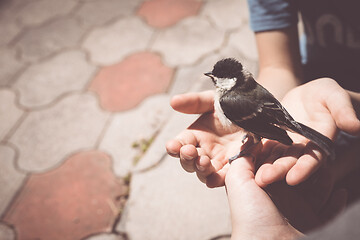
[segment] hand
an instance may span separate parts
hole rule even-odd
[[[328,221],[343,209],[346,203],[347,195],[345,190],[341,189],[334,192],[330,195],[325,191],[318,194],[322,199],[326,194],[330,196],[324,207],[320,208],[317,204],[319,202],[313,200],[312,196],[315,190],[320,188],[327,179],[327,174],[319,174],[317,183],[309,182],[305,182],[296,187],[290,187],[283,181],[269,185],[265,190],[259,187],[256,183],[254,177],[255,167],[250,158],[241,158],[233,162],[229,168],[225,180],[232,221],[232,239],[280,239],[295,239],[303,235],[301,232],[306,232],[318,227]]]
[[[177,111],[189,114],[202,114],[194,123],[181,133],[174,139],[169,141],[166,146],[168,153],[175,157],[180,157],[180,162],[185,171],[192,172],[196,172],[197,176],[202,182],[206,183],[208,187],[216,187],[224,185],[226,172],[229,166],[228,162],[228,158],[239,152],[241,144],[241,132],[233,132],[227,128],[225,130],[215,115],[213,110],[214,96],[214,91],[206,91],[208,92],[183,94],[174,97],[171,102],[171,106]]]
[[[355,135],[360,133],[360,122],[357,118],[348,92],[341,88],[334,80],[325,78],[313,81],[295,88],[288,93],[284,98],[282,103],[295,120],[305,124],[315,129],[331,139],[334,139],[338,130],[342,130],[351,134]],[[319,151],[317,146],[302,137],[292,134],[291,136],[295,143],[292,147],[285,146],[274,141],[267,141],[264,145],[263,152],[267,157],[256,173],[256,182],[262,187],[279,180],[286,178],[288,185],[295,185],[307,179],[311,174],[317,170],[324,161],[325,157],[323,153]]]

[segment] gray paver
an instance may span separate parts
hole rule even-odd
[[[159,240],[178,239],[176,240],[187,239],[199,240],[210,239],[231,232],[231,226],[228,205],[224,188],[209,189],[197,179],[194,174],[189,174],[182,170],[178,161],[173,158],[167,157],[160,165],[153,169],[144,173],[133,175],[130,188],[131,190],[126,212],[122,217],[120,222],[117,227],[117,231],[126,231],[130,239],[134,240],[153,239]]]
[[[0,141],[4,138],[6,134],[8,134],[10,130],[15,124],[19,119],[23,113],[24,112],[15,105],[15,100],[16,96],[15,95],[12,91],[5,89],[0,89],[0,137]]]
[[[6,225],[0,222],[0,239],[3,240],[15,240],[15,233],[13,229]]]
[[[238,1],[240,0],[223,0],[221,1],[208,1],[205,6],[202,14],[209,17],[219,29],[231,30],[239,28],[244,22],[245,17],[243,16],[247,14],[248,9],[246,4],[246,0]]]
[[[140,1],[138,0],[125,1],[113,0],[104,0],[100,1],[85,1],[75,14],[82,22],[84,25],[89,27],[100,26],[116,18],[127,16],[130,16],[135,10]]]
[[[113,118],[111,123],[99,147],[104,151],[112,154],[114,163],[114,170],[117,175],[124,177],[131,171],[136,161],[135,158],[140,152],[131,146],[136,142],[142,139],[149,140],[161,129],[171,112],[169,104],[169,96],[165,95],[157,95],[147,99],[137,108],[127,112],[116,114]]]
[[[13,40],[16,35],[21,31],[21,28],[17,25],[15,21],[11,20],[3,19],[0,18],[0,25],[1,33],[0,42],[0,46],[8,44],[12,40]]]
[[[5,48],[0,48],[0,66],[2,66],[0,69],[0,87],[12,85],[11,84],[13,81],[15,76],[18,72],[23,66],[23,63],[22,63],[16,59],[15,52],[13,49]],[[1,25],[0,28],[1,30]]]
[[[202,82],[206,82],[210,79],[203,74],[212,70],[213,66],[217,61],[222,58],[218,54],[214,54],[207,57],[203,59],[203,60],[196,64],[189,66],[182,67],[178,69],[174,78],[173,83],[169,91],[170,95],[173,95],[190,91],[205,90],[203,89],[199,89],[199,86],[202,85]]]
[[[123,59],[127,54],[145,50],[152,35],[153,30],[146,25],[138,18],[134,17],[122,19],[108,26],[101,28],[99,28],[91,32],[84,42],[83,47],[88,50],[92,61],[101,65],[107,65],[116,63]]]
[[[16,145],[19,149],[19,156],[18,163],[19,167],[27,171],[44,171],[59,164],[64,157],[75,151],[83,149],[93,148],[104,126],[109,114],[102,111],[99,107],[94,95],[90,94],[73,94],[63,99],[51,108],[31,112],[19,127],[9,141]]]
[[[237,49],[243,54],[245,58],[253,60],[257,60],[258,56],[256,45],[255,37],[254,33],[250,30],[249,26],[246,25],[237,31],[231,34],[230,37],[229,42],[229,46],[232,46]]]
[[[24,34],[21,39],[18,40],[16,44],[16,48],[20,51],[22,60],[30,62],[33,62],[48,56],[54,53],[63,49],[72,47],[76,46],[86,29],[82,28],[79,21],[73,18],[68,17],[65,17],[50,21],[46,24],[39,27],[33,28],[28,29]]]
[[[70,0],[55,1],[51,0],[39,0],[28,3],[25,8],[22,9],[16,13],[17,19],[20,24],[24,26],[29,26],[33,25],[40,24],[52,18],[59,16],[64,15],[70,12],[76,5],[76,1]]]
[[[193,64],[206,54],[219,48],[223,42],[224,38],[224,32],[220,30],[213,28],[206,18],[192,17],[184,20],[172,28],[166,29],[158,34],[152,47],[152,50],[157,51],[163,54],[166,63],[171,66],[186,65]]]
[[[68,51],[57,55],[43,63],[31,65],[19,78],[13,87],[20,92],[20,103],[24,106],[31,108],[32,107],[37,107],[51,103],[57,98],[63,94],[71,91],[83,89],[86,84],[94,73],[96,68],[86,61],[85,54],[79,51]]]
[[[0,166],[1,164],[0,173],[0,216],[3,214],[9,204],[21,185],[25,177],[25,174],[21,173],[15,169],[15,151],[11,148],[7,146],[0,145]]]

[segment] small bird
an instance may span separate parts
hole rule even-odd
[[[229,163],[242,156],[249,154],[250,150],[254,146],[263,138],[275,140],[286,145],[292,145],[293,141],[288,135],[286,131],[291,131],[299,134],[307,138],[319,147],[332,161],[335,157],[333,143],[330,139],[313,129],[305,125],[294,120],[287,111],[275,97],[267,90],[262,86],[256,82],[251,73],[245,69],[241,63],[234,59],[230,58],[226,58],[217,62],[214,66],[212,72],[204,74],[211,78],[216,88],[216,92],[214,104],[215,112],[223,126],[227,127],[235,125],[245,130],[246,134],[242,141],[244,143],[246,139],[253,141],[252,146],[241,151],[236,155],[229,159]]]

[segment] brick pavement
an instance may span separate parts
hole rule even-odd
[[[177,93],[207,89],[211,84],[202,76],[219,58],[231,56],[242,59],[251,71],[256,71],[256,53],[253,37],[248,27],[248,12],[245,0],[135,0],[128,1],[107,0],[9,0],[0,2],[0,27],[2,33],[0,47],[0,187],[0,239],[8,240],[51,239],[117,240],[130,239],[229,239],[230,222],[224,189],[208,189],[193,176],[184,172],[176,160],[165,155],[164,144],[194,120],[197,116],[186,116],[173,112],[168,103],[171,96]]]

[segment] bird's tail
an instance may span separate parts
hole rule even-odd
[[[326,155],[331,159],[329,160],[335,160],[335,154],[334,145],[332,141],[327,137],[315,130],[303,124],[298,122],[302,130],[296,131],[305,137],[307,138],[324,151]]]

